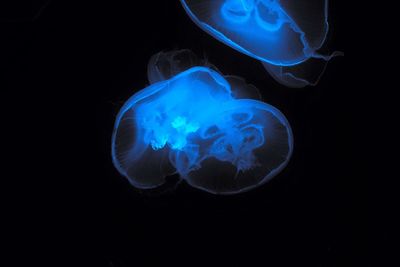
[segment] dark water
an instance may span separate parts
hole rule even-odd
[[[7,195],[8,208],[16,222],[9,223],[15,227],[9,247],[28,251],[24,259],[60,266],[187,266],[346,266],[353,251],[350,215],[356,200],[352,193],[355,182],[350,172],[352,149],[351,144],[352,136],[349,99],[350,89],[346,85],[343,57],[330,61],[326,72],[317,86],[300,89],[285,88],[268,76],[262,64],[224,45],[205,33],[192,22],[177,1],[140,1],[99,3],[103,1],[51,2],[40,11],[44,1],[31,7],[19,5],[2,14],[7,49],[2,51],[6,86],[3,92],[7,107],[3,107],[10,122],[4,122],[5,130],[18,141],[7,142],[14,172],[8,176],[19,193]],[[292,125],[295,144],[292,159],[284,171],[267,184],[247,193],[231,196],[217,196],[197,190],[183,183],[168,192],[144,192],[134,189],[113,167],[110,155],[111,135],[115,117],[123,102],[135,92],[147,86],[146,67],[150,57],[161,50],[189,48],[199,55],[204,55],[225,74],[239,75],[259,88],[265,101],[281,110]],[[331,29],[327,41],[331,49],[344,51],[344,4],[332,0],[330,12]],[[12,259],[16,262],[23,258],[18,252]]]

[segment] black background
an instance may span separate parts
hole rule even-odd
[[[355,200],[349,170],[351,159],[351,136],[343,57],[332,60],[318,86],[299,89],[284,88],[269,77],[260,63],[220,43],[197,27],[186,14],[178,1],[78,1],[54,2],[38,1],[29,6],[18,3],[2,9],[2,31],[7,48],[2,51],[3,76],[6,83],[3,108],[8,116],[6,132],[19,141],[6,143],[14,170],[9,179],[16,185],[17,193],[7,197],[9,211],[17,221],[10,224],[17,229],[9,246],[33,252],[30,257],[59,266],[161,266],[182,264],[186,266],[352,266],[353,238],[350,217]],[[146,68],[149,57],[160,50],[189,48],[199,55],[204,55],[224,73],[241,76],[259,88],[265,101],[280,109],[291,123],[295,141],[294,154],[287,168],[268,184],[247,193],[231,196],[216,196],[194,189],[183,183],[174,190],[165,193],[137,191],[113,167],[110,156],[111,136],[115,116],[125,100],[137,91],[147,86]],[[327,42],[331,49],[344,51],[344,8],[340,1],[330,1],[330,31]]]

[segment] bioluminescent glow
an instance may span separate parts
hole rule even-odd
[[[324,44],[328,30],[327,14],[327,0],[203,0],[181,0],[183,7],[195,23],[212,36],[233,48],[247,55],[260,60],[277,81],[292,87],[302,87],[313,83],[316,81],[309,81],[303,76],[297,77],[298,71],[291,72],[290,66],[298,65],[312,58],[317,58],[326,62],[333,56],[323,56],[316,51]]]
[[[271,179],[285,167],[291,155],[293,147],[292,133],[289,124],[283,114],[275,108],[261,101],[242,98],[252,93],[246,93],[245,83],[243,79],[231,76],[226,78],[217,72],[207,67],[192,67],[166,80],[159,81],[136,93],[123,105],[116,119],[112,140],[112,154],[114,165],[135,187],[145,189],[158,187],[164,183],[166,176],[177,173],[187,183],[197,188],[216,194],[231,194],[245,191],[258,186]],[[231,87],[229,81],[233,82],[235,89]],[[164,77],[163,71],[159,77]]]

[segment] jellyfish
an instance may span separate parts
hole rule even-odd
[[[267,182],[285,168],[291,156],[293,148],[293,135],[288,121],[279,110],[257,99],[245,98],[249,96],[257,97],[254,86],[248,87],[244,80],[234,76],[225,76],[208,66],[190,66],[190,64],[178,64],[176,68],[159,68],[166,62],[175,64],[173,59],[183,55],[186,59],[191,54],[184,51],[171,54],[161,52],[150,60],[149,69],[149,80],[154,80],[150,85],[134,94],[121,108],[116,118],[112,139],[112,159],[116,168],[135,188],[148,189],[160,187],[165,183],[168,176],[178,174],[181,180],[196,188],[215,194],[234,194],[250,190]]]
[[[202,29],[220,41],[242,53],[261,61],[265,68],[277,82],[290,87],[303,87],[307,85],[315,85],[325,69],[326,63],[333,57],[341,55],[340,51],[327,55],[323,55],[317,52],[325,42],[328,31],[328,0],[195,0],[181,0],[183,7],[192,20]]]

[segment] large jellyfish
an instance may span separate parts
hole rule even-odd
[[[314,85],[319,79],[325,68],[326,62],[332,57],[341,54],[336,52],[330,55],[322,55],[317,52],[325,42],[328,30],[327,16],[328,12],[328,0],[203,0],[181,0],[183,6],[190,17],[198,26],[217,39],[231,47],[245,54],[261,61],[266,69],[276,81],[290,87],[303,87],[307,85]]]
[[[181,55],[187,60],[192,54],[187,50],[169,53],[159,53],[150,60],[148,72],[152,84],[133,95],[123,106],[117,116],[112,137],[112,156],[113,162],[118,171],[127,178],[133,186],[142,189],[156,188],[164,184],[168,175],[177,174],[191,186],[216,194],[233,194],[249,190],[265,183],[279,173],[289,161],[293,148],[293,138],[289,123],[279,110],[259,100],[244,97],[257,97],[256,87],[247,85],[243,79],[233,76],[223,76],[210,66],[190,66],[194,64],[205,64],[194,58],[190,64],[179,65]],[[170,65],[182,67],[169,68]]]

